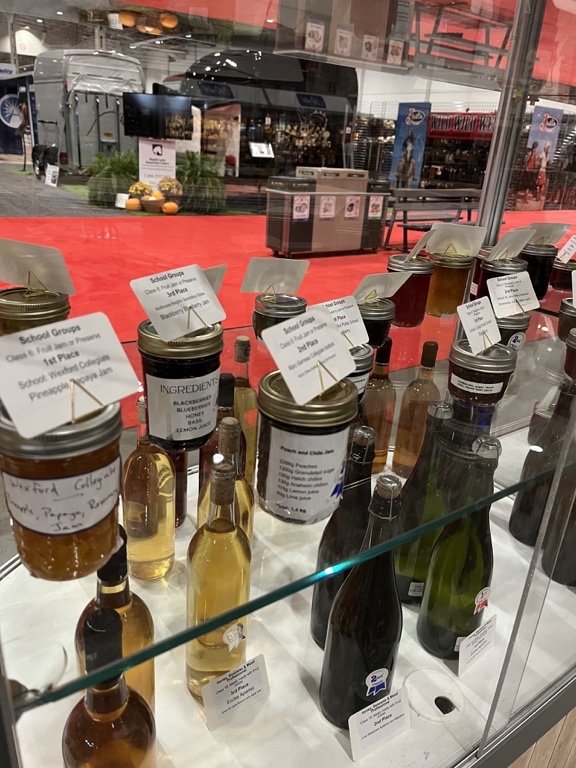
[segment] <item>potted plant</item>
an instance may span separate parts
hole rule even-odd
[[[200,153],[186,152],[177,165],[177,178],[184,188],[181,203],[181,209],[201,214],[209,214],[221,212],[225,208],[226,194],[225,187],[212,157]]]
[[[110,154],[98,153],[87,172],[90,176],[88,184],[88,199],[90,204],[105,206],[115,206],[117,193],[127,193],[130,187],[138,179],[138,159],[136,154],[132,152],[115,152]]]
[[[168,177],[163,177],[158,184],[158,189],[163,195],[167,202],[174,202],[180,204],[183,193],[183,186],[176,178]]]

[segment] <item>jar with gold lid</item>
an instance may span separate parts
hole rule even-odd
[[[394,255],[389,258],[387,268],[388,272],[408,272],[410,277],[396,292],[391,299],[395,306],[395,314],[393,324],[400,327],[415,327],[421,324],[424,320],[430,283],[434,267],[433,262],[423,257],[417,257],[409,260],[406,255]]]
[[[34,290],[23,287],[0,290],[0,336],[9,334],[67,319],[71,309],[68,295],[47,291]]]
[[[369,343],[372,347],[377,348],[381,347],[388,337],[391,326],[395,316],[396,309],[394,303],[389,299],[382,298],[373,300],[359,300],[358,305],[369,339]]]
[[[558,250],[556,246],[552,244],[534,245],[536,244],[526,244],[519,255],[519,258],[527,262],[528,266],[527,270],[529,275],[537,298],[541,301],[546,296]]]
[[[299,296],[281,293],[274,294],[260,294],[255,297],[255,303],[252,321],[254,331],[257,338],[261,340],[263,331],[285,320],[296,316],[305,312],[307,307],[307,300]]]
[[[550,286],[555,290],[566,292],[572,292],[572,274],[575,269],[576,271],[576,260],[571,260],[567,262],[556,260],[553,267],[550,283]]]
[[[512,274],[516,274],[523,271],[527,271],[528,265],[524,260],[517,258],[512,258],[505,260],[497,260],[491,261],[483,259],[481,263],[480,268],[477,286],[477,298],[479,299],[485,296],[489,296],[487,281],[495,277],[504,276]]]
[[[431,280],[426,308],[426,313],[435,317],[450,316],[455,314],[459,305],[463,303],[468,277],[473,261],[473,256],[431,254],[430,258],[434,264],[434,269]]]

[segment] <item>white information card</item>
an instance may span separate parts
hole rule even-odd
[[[462,640],[459,646],[458,671],[458,675],[460,676],[493,647],[495,638],[496,615],[494,615],[467,637]]]
[[[457,311],[473,354],[478,354],[501,340],[501,336],[490,301],[487,296],[458,306]]]
[[[202,689],[203,702],[209,730],[213,730],[232,718],[235,713],[264,701],[268,698],[270,691],[264,656],[261,654],[226,674],[207,683]]]
[[[525,271],[488,279],[487,284],[495,315],[499,318],[506,317],[539,308],[540,304],[534,291],[528,272]]]
[[[393,273],[382,273],[367,275],[360,283],[353,294],[357,301],[363,301],[373,299],[388,298],[394,295],[411,276],[411,272],[397,272]]]
[[[75,294],[75,289],[61,251],[55,248],[18,241],[0,239],[0,280],[17,285],[39,288],[43,287],[50,291],[71,295]]]
[[[242,293],[263,293],[267,292],[284,293],[297,293],[311,262],[303,260],[294,261],[275,258],[263,258],[255,257],[250,260],[240,289]]]
[[[368,335],[361,315],[358,306],[357,300],[352,296],[345,297],[315,305],[309,308],[309,311],[325,310],[329,313],[336,326],[352,347],[359,346],[368,343]]]
[[[351,741],[352,756],[354,761],[360,760],[396,735],[410,728],[410,712],[406,687],[403,688],[372,704],[351,716],[348,721]]]
[[[576,252],[576,235],[571,237],[559,251],[556,259],[566,264],[571,259]]]

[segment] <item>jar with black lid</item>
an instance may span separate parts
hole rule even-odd
[[[526,332],[529,326],[531,317],[529,313],[522,313],[502,318],[496,318],[496,322],[501,334],[500,344],[509,348],[517,352],[524,344],[526,339]]]
[[[355,385],[358,392],[359,400],[362,400],[374,362],[374,351],[372,347],[368,345],[362,345],[349,350],[355,362],[356,368],[348,377]]]
[[[369,339],[369,343],[372,347],[377,348],[381,347],[388,337],[389,331],[395,316],[396,309],[394,303],[388,299],[377,299],[373,301],[365,301],[359,300],[358,305]]]
[[[406,255],[401,254],[390,256],[387,267],[388,272],[410,272],[410,277],[391,298],[395,306],[395,313],[393,324],[400,327],[415,327],[421,324],[424,320],[429,288],[434,265],[429,259],[419,256],[413,259],[408,259]]]
[[[304,405],[296,404],[280,372],[276,371],[266,375],[261,381],[258,396],[259,420],[257,488],[260,504],[264,510],[284,521],[303,524],[316,522],[329,516],[336,508],[342,495],[350,426],[357,415],[358,390],[350,380],[345,379]]]
[[[25,330],[67,319],[71,309],[68,296],[64,294],[21,287],[0,290],[0,336]]]
[[[551,287],[555,290],[566,292],[572,292],[572,273],[576,268],[576,260],[571,260],[565,263],[561,261],[557,260],[554,263],[550,283]]]
[[[150,319],[141,323],[138,328],[138,346],[142,359],[145,395],[147,399],[149,436],[152,442],[171,452],[189,451],[201,447],[208,439],[216,425],[220,367],[220,354],[223,348],[223,330],[219,323],[167,342],[161,340]]]
[[[566,298],[561,301],[559,309],[558,330],[558,337],[564,342],[566,342],[568,335],[572,329],[576,328],[576,309],[573,303],[573,298]]]
[[[472,405],[495,406],[502,398],[511,377],[515,369],[517,356],[515,351],[500,344],[493,345],[483,352],[477,355],[472,353],[469,342],[465,339],[459,339],[453,343],[449,357],[449,368],[448,389],[454,400],[459,400]]]
[[[290,294],[276,293],[278,294],[260,294],[255,297],[255,304],[252,319],[253,328],[256,336],[260,341],[262,338],[262,332],[266,329],[272,327],[285,320],[296,316],[305,312],[307,307],[307,300],[301,297]]]
[[[539,245],[527,244],[519,254],[519,258],[528,263],[528,271],[537,299],[542,300],[545,296],[547,291],[558,250],[556,246],[551,244]]]
[[[485,296],[489,296],[487,280],[497,277],[518,273],[523,271],[527,271],[528,266],[525,260],[516,258],[505,260],[488,261],[483,259],[480,266],[480,271],[478,279],[477,298],[479,299]]]
[[[116,547],[118,531],[117,513],[121,479],[121,464],[119,446],[122,424],[119,404],[113,404],[81,419],[32,438],[24,438],[18,433],[8,415],[0,409],[0,467],[7,506],[12,520],[12,530],[22,562],[33,576],[49,580],[60,581],[81,578],[94,572],[104,565]]]

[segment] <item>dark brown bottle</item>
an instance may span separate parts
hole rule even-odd
[[[354,556],[360,550],[366,531],[369,515],[368,510],[371,498],[371,479],[375,437],[373,430],[368,427],[359,427],[354,432],[351,452],[347,464],[344,493],[338,507],[329,519],[320,541],[317,557],[316,570],[318,571]],[[323,649],[325,644],[328,621],[333,601],[349,572],[344,571],[314,584],[311,613],[311,631],[313,639]]]
[[[372,470],[376,473],[383,471],[387,461],[396,400],[396,394],[394,386],[389,377],[389,365],[392,346],[392,341],[389,337],[381,347],[376,350],[375,364],[367,385],[364,397],[364,406],[367,423],[375,432],[375,458]]]

